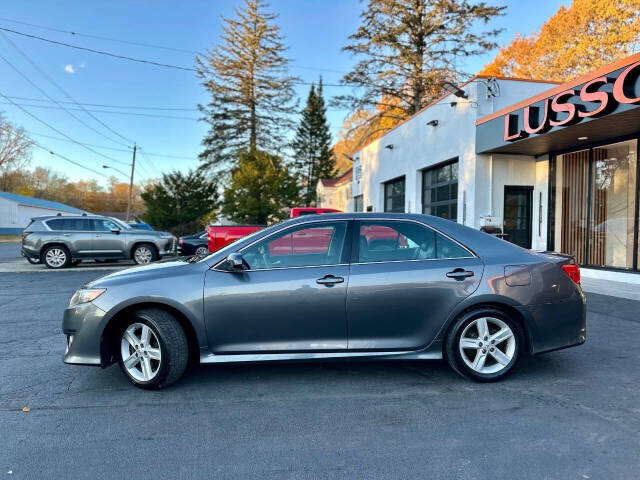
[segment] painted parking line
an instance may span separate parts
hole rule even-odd
[[[29,263],[23,258],[0,262],[0,273],[31,273],[61,271],[65,272],[94,270],[98,271],[103,270],[120,270],[131,267],[135,265],[132,261],[125,261],[114,263],[107,263],[83,262],[76,266],[60,269],[51,269],[42,264],[33,265]]]

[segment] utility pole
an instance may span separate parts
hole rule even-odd
[[[133,151],[133,155],[131,167],[131,172],[129,190],[129,196],[128,200],[127,209],[126,221],[128,222],[130,221],[130,217],[132,202],[133,185],[135,165],[136,155],[136,151],[137,147],[135,143],[134,144]]]

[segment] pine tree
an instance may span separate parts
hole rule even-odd
[[[302,182],[301,189],[303,193],[301,199],[305,206],[316,206],[316,186],[320,178],[334,178],[336,174],[336,161],[331,144],[331,136],[326,115],[326,108],[323,96],[322,79],[320,78],[317,91],[313,83],[310,89],[306,106],[302,113],[296,136],[292,144],[294,152],[294,166]]]
[[[258,150],[242,152],[239,157],[238,165],[233,169],[230,186],[224,191],[224,204],[222,210],[224,216],[235,222],[254,224],[264,224],[283,219],[288,217],[290,208],[298,202],[298,188],[295,176],[289,173],[281,158]]]
[[[385,124],[393,125],[418,111],[441,94],[443,81],[456,81],[459,74],[456,63],[458,57],[482,54],[498,46],[491,40],[500,30],[479,31],[475,26],[478,21],[486,23],[493,17],[501,14],[505,7],[490,6],[483,2],[470,2],[466,0],[369,0],[366,10],[361,14],[362,24],[350,37],[351,43],[342,49],[362,59],[343,79],[345,83],[359,86],[358,95],[346,95],[337,97],[335,103],[356,110],[375,111],[369,121],[378,125],[373,131],[386,128]]]
[[[296,111],[294,85],[297,79],[287,74],[288,61],[283,55],[286,49],[278,27],[274,22],[276,15],[264,11],[267,5],[263,0],[244,0],[244,7],[235,10],[236,19],[223,18],[222,43],[213,49],[203,58],[196,59],[199,76],[212,98],[206,107],[200,106],[211,128],[203,140],[204,151],[200,155],[202,168],[229,171],[237,162],[241,151],[261,150],[274,153],[285,146],[285,135],[292,126],[291,116]]]

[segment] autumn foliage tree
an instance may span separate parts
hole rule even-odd
[[[546,80],[566,81],[630,55],[640,49],[640,0],[574,0],[569,8],[563,6],[541,27],[540,31],[527,36],[519,34],[507,45],[501,49],[494,60],[486,66],[481,73],[487,75],[516,77]]]

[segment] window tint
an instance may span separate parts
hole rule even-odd
[[[50,229],[58,231],[90,231],[90,224],[88,219],[80,218],[62,218],[60,219],[56,219],[48,220],[47,224]]]
[[[93,219],[94,227],[94,231],[104,231],[109,232],[115,229],[121,230],[121,227],[111,220],[105,219]]]
[[[346,232],[346,222],[323,222],[308,226],[301,226],[292,228],[261,241],[249,247],[242,252],[244,258],[252,269],[277,268],[340,264]]]
[[[393,221],[389,222],[375,222],[360,222],[359,239],[359,251],[358,255],[360,263],[393,261],[420,260],[426,259],[467,257],[471,255],[466,250],[447,238],[424,226],[414,222]]]

